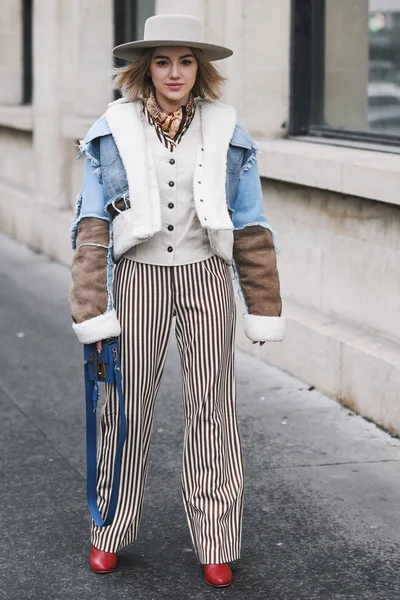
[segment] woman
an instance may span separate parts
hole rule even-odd
[[[81,144],[81,154],[85,154],[84,183],[77,201],[76,217],[72,230],[74,255],[70,301],[74,329],[81,343],[94,343],[119,335],[127,422],[127,437],[122,459],[118,507],[112,524],[100,529],[92,523],[91,569],[102,574],[117,567],[117,551],[136,540],[142,507],[154,406],[164,364],[172,318],[176,317],[175,332],[182,365],[185,430],[182,481],[183,498],[195,551],[204,568],[205,582],[217,587],[230,585],[233,576],[228,563],[239,558],[241,541],[243,480],[241,452],[235,405],[234,356],[235,309],[229,265],[235,268],[246,309],[244,319],[245,334],[254,342],[283,340],[284,328],[273,238],[264,211],[254,143],[248,133],[237,123],[234,109],[216,101],[223,78],[210,62],[230,56],[232,50],[203,42],[202,24],[197,18],[184,15],[155,16],[146,21],[144,39],[115,47],[114,55],[132,61],[118,73],[114,84],[124,93],[93,126]],[[105,406],[102,412],[98,475],[98,497],[100,509],[105,512],[109,503],[113,459],[118,431],[118,399],[114,387],[108,386]]]

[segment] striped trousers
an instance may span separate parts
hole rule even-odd
[[[173,267],[143,264],[122,258],[115,269],[114,284],[115,307],[121,323],[121,359],[127,418],[127,436],[121,462],[121,475],[118,506],[113,523],[105,528],[98,528],[92,521],[92,542],[95,547],[108,552],[114,552],[133,542],[137,537],[143,502],[154,408],[164,366],[172,320],[176,315],[175,332],[182,370],[185,426],[182,473],[181,477],[183,498],[193,544],[199,561],[204,564],[229,562],[239,558],[242,526],[243,476],[241,450],[235,404],[234,347],[235,308],[231,277],[227,264],[216,256],[201,262]],[[107,384],[105,401],[101,416],[101,438],[98,454],[98,498],[100,509],[104,514],[109,501],[113,471],[113,459],[117,442],[119,411],[115,387]]]

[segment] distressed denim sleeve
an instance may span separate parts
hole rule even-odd
[[[263,227],[270,228],[264,212],[263,197],[256,156],[255,156],[243,169],[231,207],[233,224],[235,230],[250,226],[259,225]]]
[[[105,208],[105,200],[103,186],[100,178],[99,163],[90,155],[86,154],[84,162],[84,172],[82,188],[76,200],[76,205],[75,218],[71,230],[71,240],[73,249],[76,249],[76,241],[78,225],[81,219],[87,217],[94,217],[110,221],[110,217]]]
[[[72,244],[75,251],[72,266],[72,282],[69,299],[74,331],[81,343],[91,343],[120,335],[120,325],[113,305],[112,282],[113,265],[112,254],[112,227],[109,216],[104,209],[105,202],[102,184],[91,158],[85,156],[84,177],[82,190],[77,199],[75,219],[72,228]]]
[[[232,207],[232,219],[234,227],[234,245],[233,249],[234,267],[237,274],[241,297],[247,310],[244,316],[244,328],[246,336],[253,341],[281,341],[284,337],[285,322],[281,314],[282,306],[279,277],[277,266],[275,245],[270,226],[265,216],[261,184],[256,160],[253,160],[245,166],[239,182]]]

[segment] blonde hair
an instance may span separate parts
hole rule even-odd
[[[144,49],[142,56],[133,62],[123,67],[114,70],[115,76],[113,84],[113,88],[120,91],[125,98],[132,101],[148,98],[154,87],[150,76],[148,75],[152,59],[154,48]],[[225,79],[214,65],[202,55],[201,50],[193,48],[191,49],[197,61],[198,67],[196,79],[192,91],[194,97],[215,100],[219,99],[221,94],[221,89]]]

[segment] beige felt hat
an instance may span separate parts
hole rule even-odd
[[[138,59],[142,54],[141,50],[147,48],[151,48],[163,46],[175,46],[190,47],[198,49],[202,51],[205,58],[211,61],[223,59],[232,55],[233,51],[228,48],[204,42],[204,34],[201,20],[194,16],[179,14],[165,14],[151,17],[146,20],[144,31],[144,40],[130,42],[119,45],[114,48],[113,53],[116,57],[131,61]]]

